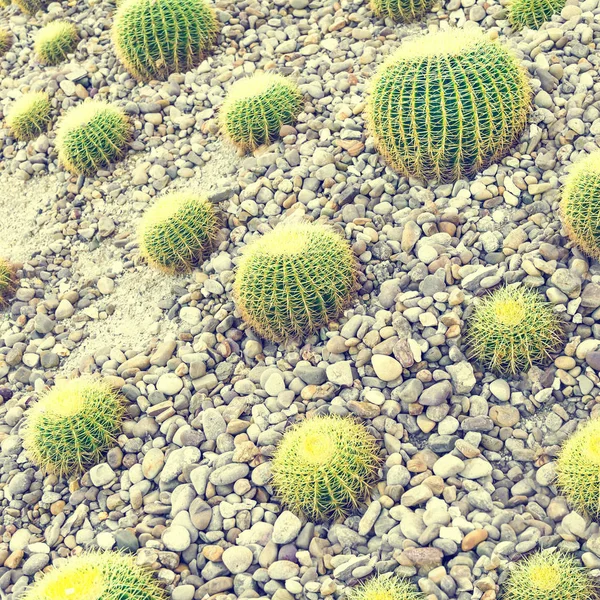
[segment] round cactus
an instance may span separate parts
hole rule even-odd
[[[535,363],[543,363],[550,357],[550,353],[556,350],[562,338],[562,330],[559,320],[548,303],[536,292],[524,287],[505,287],[497,290],[483,299],[477,307],[470,321],[467,338],[469,346],[470,357],[480,361],[483,365],[501,373],[516,373],[526,370]]]
[[[244,150],[256,148],[275,139],[283,125],[292,125],[302,109],[303,97],[296,84],[288,78],[273,74],[257,74],[252,77],[237,81],[231,88],[220,110],[220,122],[223,133],[235,144]]]
[[[35,51],[40,62],[51,65],[55,65],[61,62],[66,58],[68,54],[73,52],[76,47],[78,40],[78,34],[76,26],[72,23],[65,21],[54,21],[42,28],[38,33],[35,40],[34,47]]]
[[[72,475],[98,463],[103,455],[111,446],[119,431],[124,411],[123,401],[105,381],[88,378],[80,378],[59,383],[39,400],[29,411],[24,436],[25,445],[30,459],[44,471],[61,475]]]
[[[13,40],[13,36],[11,32],[3,28],[0,28],[0,58],[12,47]]]
[[[511,0],[508,6],[508,15],[509,21],[515,30],[519,30],[525,26],[534,29],[538,29],[543,24],[549,21],[554,14],[558,14],[565,6],[567,0]]]
[[[77,106],[69,110],[59,125],[56,140],[56,145],[60,162],[70,171],[77,174],[91,174],[123,155],[125,146],[129,138],[129,123],[123,111],[113,105],[99,101],[90,101]]]
[[[325,227],[304,223],[281,226],[249,245],[239,264],[234,284],[234,295],[243,319],[263,337],[276,341],[304,337],[338,316],[350,300],[355,283],[355,263],[352,251],[347,241]]]
[[[204,255],[210,247],[216,235],[218,222],[213,205],[203,196],[190,193],[173,193],[162,198],[146,213],[140,228],[140,246],[142,255],[146,258],[151,266],[170,273],[189,271],[196,260]]]
[[[503,600],[591,600],[597,598],[596,587],[587,571],[574,556],[563,552],[537,552],[522,560],[515,563],[504,585],[502,596]]]
[[[47,4],[47,0],[13,0],[13,3],[18,6],[23,13],[33,15],[39,11],[45,8]]]
[[[150,571],[139,566],[133,556],[116,552],[88,552],[63,560],[60,565],[52,569],[25,591],[22,600],[63,600],[70,598],[81,600],[164,600],[165,595]]]
[[[371,0],[371,8],[377,16],[403,22],[410,22],[420,18],[430,9],[433,4],[433,0]]]
[[[20,140],[28,140],[36,137],[47,130],[50,121],[51,105],[47,93],[43,92],[31,92],[24,95],[18,99],[7,114],[6,121],[13,135]]]
[[[272,483],[283,504],[293,511],[319,521],[332,517],[345,516],[349,510],[359,505],[366,497],[379,465],[379,461],[376,442],[363,425],[351,419],[334,416],[323,416],[305,420],[286,431],[274,454],[272,462]]]
[[[214,43],[218,29],[218,22],[215,14],[205,0],[128,0],[119,4],[114,20],[113,29],[113,39],[117,53],[127,70],[137,78],[143,80],[156,79],[165,80],[171,73],[186,72],[196,67]]]
[[[0,258],[0,306],[6,305],[8,299],[14,290],[15,272],[14,266],[4,259]]]
[[[404,175],[446,181],[470,176],[504,154],[525,125],[530,105],[531,89],[524,70],[513,55],[501,44],[480,33],[462,30],[428,34],[403,43],[399,49],[378,71],[374,79],[368,107],[367,118],[377,148],[392,167]]]
[[[355,587],[348,594],[348,600],[425,600],[425,597],[409,580],[395,576],[378,575]]]

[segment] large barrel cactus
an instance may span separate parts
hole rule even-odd
[[[518,30],[525,26],[534,29],[539,29],[544,23],[549,21],[553,15],[559,13],[565,6],[567,0],[512,0],[508,6],[508,14],[509,20],[514,29]]]
[[[404,175],[447,181],[470,176],[505,153],[525,125],[530,105],[531,89],[524,70],[508,49],[481,33],[461,30],[431,34],[408,41],[379,69],[373,81],[368,112],[368,121],[378,149],[392,167]]]
[[[433,4],[433,0],[371,0],[371,7],[374,13],[379,17],[390,18],[396,21],[405,22],[410,22],[420,18],[428,11]]]
[[[28,140],[36,137],[48,129],[48,125],[50,121],[51,105],[47,92],[29,92],[20,97],[11,108],[6,117],[6,121],[13,135],[20,140]]]

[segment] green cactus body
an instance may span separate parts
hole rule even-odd
[[[15,269],[9,262],[4,259],[0,258],[0,307],[5,306],[10,296],[13,292],[15,287]]]
[[[307,419],[287,430],[277,448],[272,461],[272,483],[283,504],[292,511],[320,521],[333,517],[345,516],[352,509],[357,507],[366,497],[378,470],[379,462],[376,442],[363,425],[351,419],[334,416],[325,416]]]
[[[389,18],[395,21],[404,22],[411,22],[420,18],[430,9],[433,4],[433,0],[371,0],[371,8],[376,15],[385,18]]]
[[[123,400],[104,381],[88,378],[80,378],[58,384],[29,409],[24,436],[25,446],[31,460],[45,472],[54,473],[60,476],[77,474],[85,469],[98,463],[106,451],[110,448],[119,432],[124,410]]]
[[[73,52],[76,47],[78,40],[78,35],[76,26],[72,23],[65,21],[54,21],[41,29],[38,33],[35,40],[34,47],[35,51],[40,62],[51,65],[55,65],[65,60],[68,54]]]
[[[563,191],[560,209],[562,219],[569,237],[585,253],[595,258],[600,258],[600,152],[597,151],[577,162],[570,171]]]
[[[566,4],[566,0],[512,0],[508,5],[508,13],[509,21],[515,30],[519,30],[524,27],[528,27],[532,29],[539,29],[542,25],[550,20],[554,14],[560,13]]]
[[[124,113],[119,108],[107,103],[93,100],[82,104],[70,109],[59,124],[56,140],[59,159],[66,169],[77,174],[91,174],[122,156],[130,134],[128,121]]]
[[[292,125],[302,109],[303,97],[296,84],[291,80],[280,75],[270,74],[257,74],[252,77],[237,81],[231,88],[220,110],[220,119],[221,129],[229,140],[244,150],[252,150],[275,139],[279,133],[282,125]]]
[[[12,46],[13,41],[13,37],[12,33],[8,30],[0,27],[0,57],[2,57]]]
[[[31,92],[24,95],[18,99],[7,114],[6,121],[13,135],[20,140],[29,140],[34,138],[47,131],[50,120],[51,106],[49,98],[46,92]]]
[[[119,4],[114,20],[113,29],[113,40],[119,57],[128,71],[138,79],[147,80],[154,79],[165,80],[171,73],[186,72],[196,67],[213,45],[219,28],[215,14],[205,0],[128,0]]]
[[[239,309],[245,321],[263,337],[276,341],[304,337],[338,316],[350,300],[355,283],[355,263],[352,251],[346,240],[327,228],[306,223],[280,226],[249,245],[239,264],[234,284],[234,295]]]
[[[351,589],[348,595],[348,600],[425,600],[425,596],[409,580],[395,576],[378,575]]]
[[[472,175],[504,154],[525,125],[530,105],[531,89],[524,70],[513,55],[502,45],[477,32],[451,30],[419,37],[403,43],[399,49],[378,71],[373,81],[367,117],[377,148],[392,167],[404,175],[448,181]]]
[[[170,273],[189,271],[197,260],[207,253],[217,233],[218,220],[212,203],[203,196],[190,193],[174,193],[163,197],[146,213],[140,228],[140,247],[142,255],[146,258],[151,266]]]
[[[46,7],[48,2],[45,0],[13,0],[13,3],[18,6],[23,13],[33,15],[42,10]]]

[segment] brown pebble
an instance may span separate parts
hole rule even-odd
[[[461,546],[462,551],[470,551],[482,542],[488,538],[488,531],[484,529],[477,529],[466,534],[462,541]]]

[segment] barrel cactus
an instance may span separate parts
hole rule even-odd
[[[51,65],[55,65],[61,62],[66,58],[68,54],[73,52],[76,47],[78,40],[78,34],[76,26],[72,23],[65,21],[53,21],[41,29],[38,33],[35,40],[34,47],[35,51],[40,62]]]
[[[189,271],[194,263],[208,251],[217,232],[217,218],[212,203],[203,196],[192,193],[174,193],[163,197],[146,213],[140,228],[140,246],[142,255],[146,258],[151,266],[170,273]]]
[[[122,400],[105,381],[86,377],[59,383],[29,409],[24,435],[24,442],[30,459],[44,471],[62,476],[75,474],[98,463],[114,441],[119,432],[124,410],[124,405]]]
[[[352,251],[347,241],[326,227],[305,223],[282,225],[250,244],[239,263],[234,285],[234,295],[243,319],[262,336],[270,340],[279,341],[291,338],[303,338],[339,315],[350,300],[355,283],[355,263]]]
[[[498,160],[509,148],[526,123],[530,105],[531,90],[525,71],[509,50],[480,32],[451,30],[418,37],[403,43],[399,49],[378,71],[374,79],[368,105],[367,118],[377,148],[391,166],[403,175],[448,181],[471,176],[489,163]]]
[[[3,258],[0,258],[0,306],[5,306],[15,287],[15,269],[13,265]]]
[[[519,30],[526,26],[532,29],[538,29],[545,23],[549,21],[554,14],[558,14],[565,6],[567,0],[511,0],[508,6],[508,15],[509,21],[515,30]]]
[[[25,94],[17,100],[7,114],[6,121],[13,135],[20,140],[28,140],[36,137],[47,130],[50,120],[51,106],[48,94],[44,92],[31,92]]]
[[[113,29],[113,39],[117,53],[127,70],[138,79],[147,80],[154,79],[165,80],[171,73],[186,72],[196,67],[214,43],[218,29],[218,22],[215,14],[205,0],[128,0],[119,4],[114,20]]]
[[[8,30],[4,28],[0,28],[0,57],[2,57],[12,46],[13,41],[13,37],[12,33]]]
[[[378,575],[351,589],[348,595],[348,600],[425,600],[425,596],[409,580],[395,576],[382,575]]]
[[[128,121],[122,110],[108,103],[93,100],[77,106],[69,110],[59,125],[56,140],[56,145],[60,162],[70,171],[77,174],[91,174],[122,156],[130,134]]]
[[[371,7],[373,11],[378,17],[389,18],[395,21],[406,22],[410,22],[420,18],[430,9],[433,4],[433,0],[371,0]]]
[[[379,458],[375,440],[363,425],[350,418],[334,416],[322,416],[305,420],[287,430],[276,449],[272,462],[273,487],[284,505],[294,512],[306,515],[310,519],[321,521],[333,517],[345,516],[352,509],[357,507],[366,497],[379,467]]]
[[[282,125],[292,125],[303,107],[303,97],[296,84],[288,78],[274,74],[257,74],[252,77],[237,81],[231,88],[220,110],[220,119],[221,129],[228,139],[244,150],[253,150],[263,144],[271,142],[278,135]]]
[[[47,0],[13,0],[13,3],[19,7],[22,12],[26,14],[33,15],[39,11],[45,8],[47,4]]]

